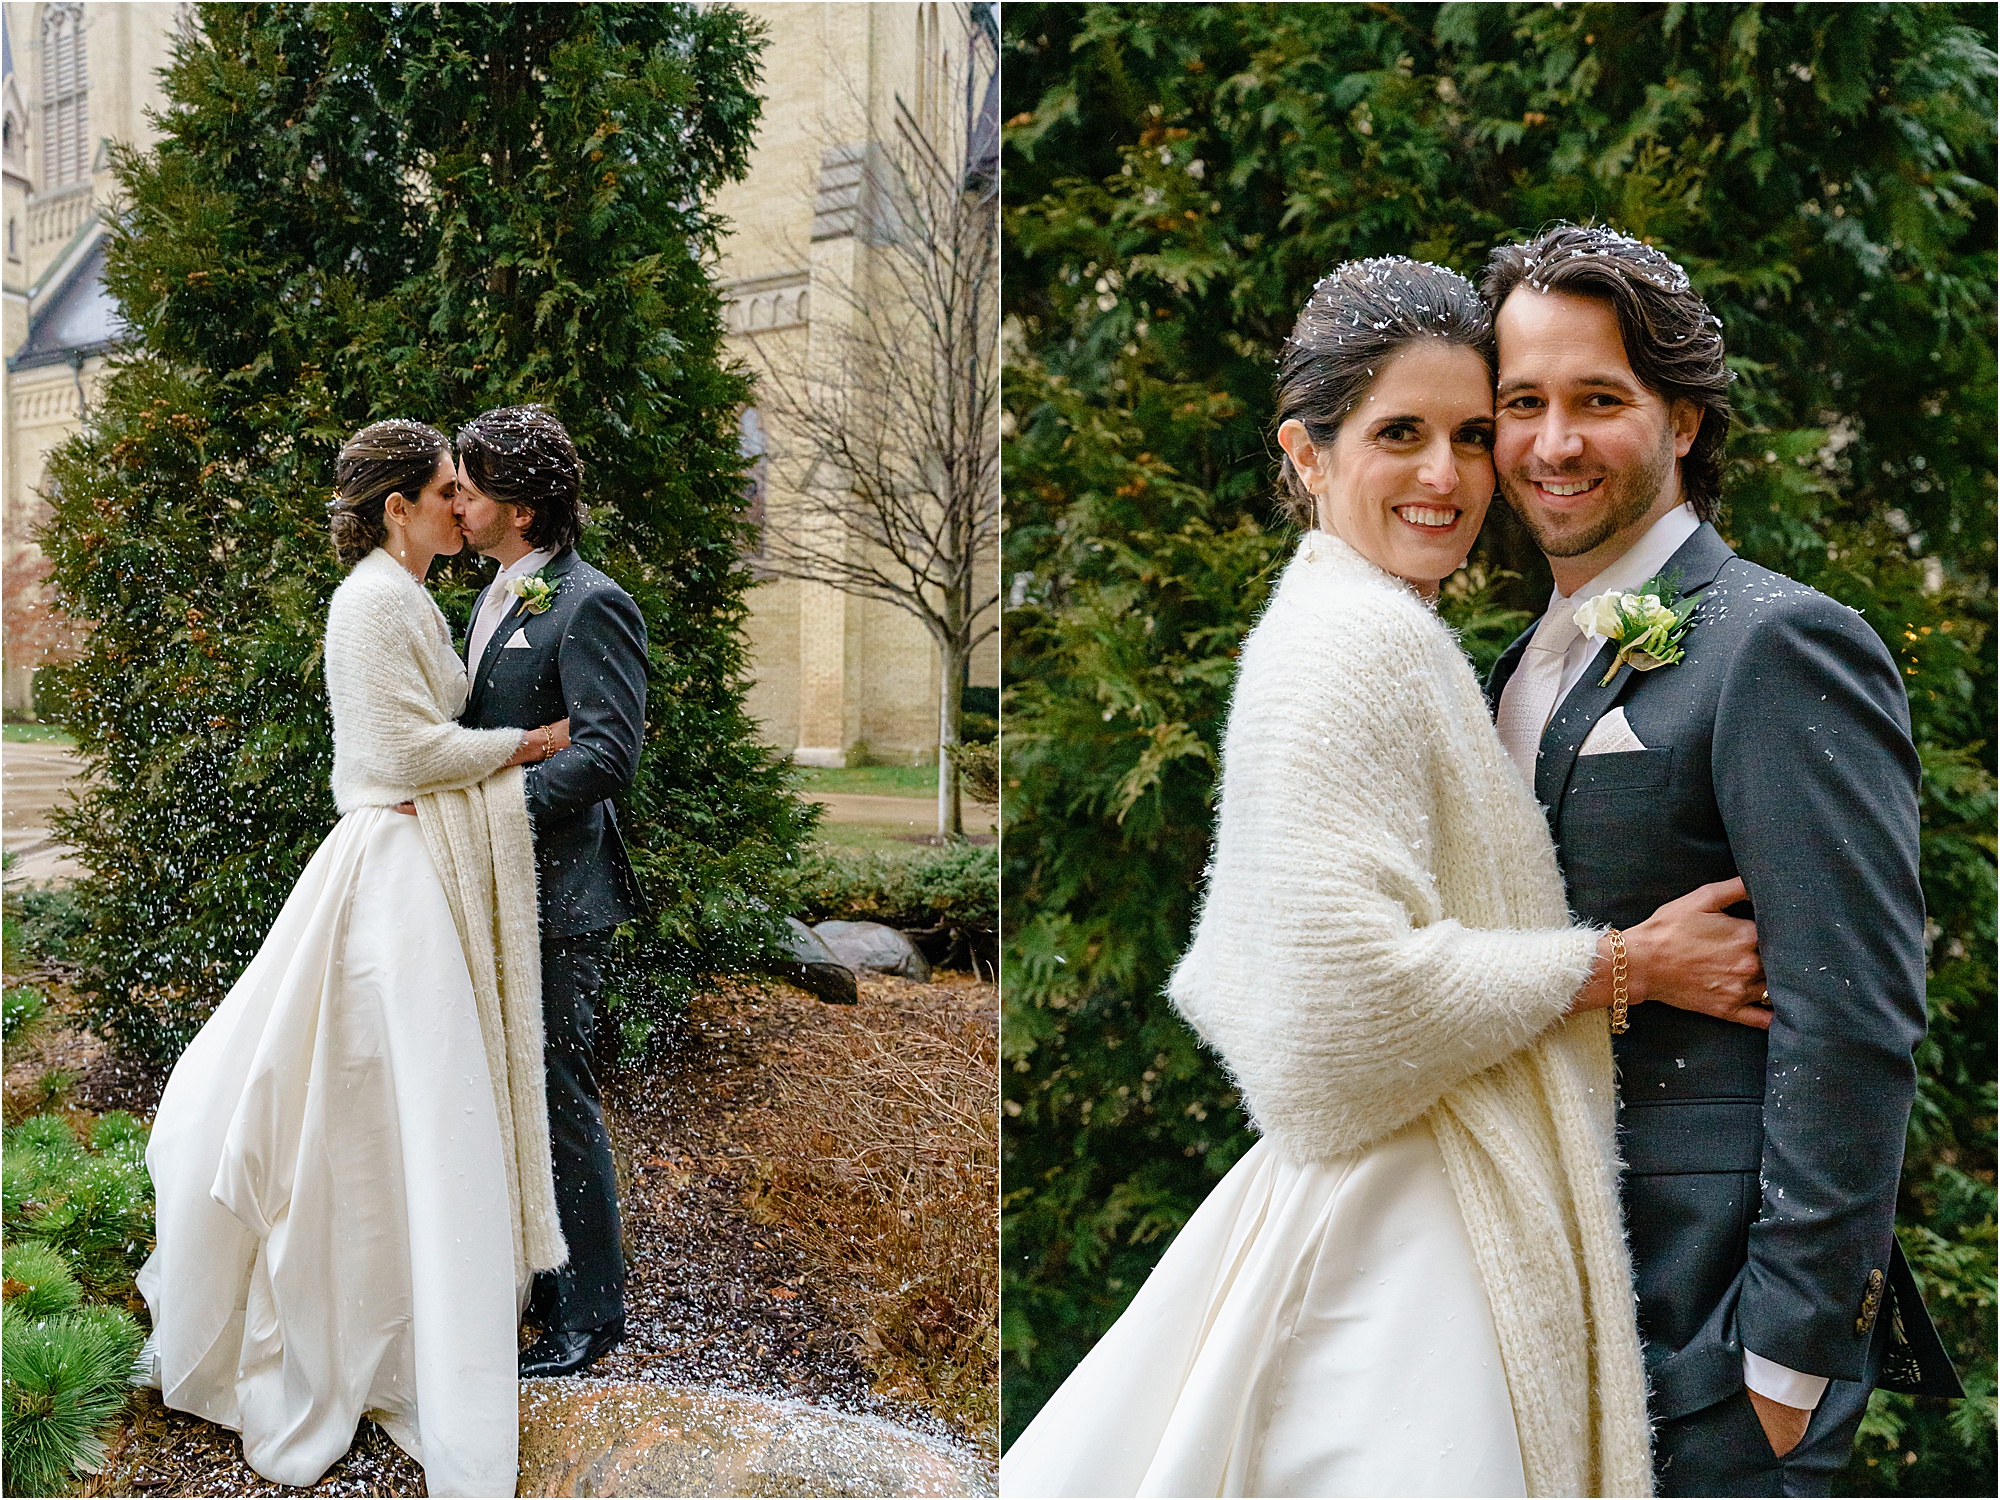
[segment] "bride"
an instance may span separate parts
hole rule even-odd
[[[1545,818],[1501,745],[1468,662],[1432,610],[1440,582],[1463,563],[1491,500],[1492,348],[1489,317],[1471,285],[1444,269],[1400,258],[1347,263],[1317,285],[1281,358],[1278,403],[1288,499],[1307,532],[1244,648],[1227,726],[1214,859],[1196,932],[1169,985],[1176,1007],[1227,1064],[1262,1135],[1183,1228],[1135,1299],[1003,1458],[1005,1495],[1643,1495],[1651,1492],[1645,1388],[1615,1182],[1610,1026],[1627,1005],[1656,1000],[1767,1027],[1753,925],[1721,915],[1741,883],[1702,887],[1622,935],[1571,925]]]
[[[430,1495],[513,1495],[518,1451],[517,1316],[529,1276],[566,1259],[553,1196],[543,1078],[533,850],[518,767],[566,745],[566,722],[522,732],[458,727],[468,685],[442,615],[421,582],[433,559],[463,546],[452,506],[457,479],[445,437],[417,422],[382,421],[357,432],[339,452],[331,525],[336,553],[349,570],[330,606],[324,657],[335,738],[332,785],[341,818],[301,875],[259,952],[178,1061],[162,1097],[146,1155],[157,1196],[157,1248],[137,1277],[154,1322],[145,1369],[167,1404],[240,1431],[247,1463],[273,1482],[310,1486],[349,1449],[359,1418],[371,1415],[424,1467]]]

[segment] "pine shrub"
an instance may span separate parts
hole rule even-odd
[[[94,1296],[120,1295],[132,1289],[134,1274],[151,1249],[154,1230],[152,1188],[143,1161],[144,1139],[128,1115],[108,1129],[98,1126],[104,1149],[87,1149],[65,1117],[48,1113],[28,1119],[5,1134],[5,1236],[8,1242],[33,1238],[61,1257],[77,1281]]]
[[[0,998],[0,1039],[11,1042],[44,1013],[47,1004],[40,992],[30,987],[22,986],[6,990]]]
[[[101,1466],[105,1452],[102,1433],[125,1410],[135,1358],[145,1337],[132,1316],[114,1307],[90,1306],[43,1317],[24,1316],[10,1302],[0,1314],[0,1387],[0,1456],[4,1456],[7,1494],[41,1496],[66,1494],[74,1475]]]
[[[24,1318],[37,1319],[68,1311],[81,1303],[83,1293],[64,1257],[45,1244],[31,1240],[7,1245],[4,1250],[5,1304]]]
[[[758,24],[733,7],[684,4],[373,6],[207,5],[173,52],[155,146],[112,151],[118,189],[104,279],[131,331],[79,435],[50,457],[51,520],[43,539],[64,610],[90,625],[85,653],[50,685],[92,779],[81,804],[55,821],[92,873],[75,887],[79,931],[66,936],[98,1026],[143,1056],[174,1058],[252,956],[296,877],[332,825],[330,728],[320,662],[325,611],[338,576],[324,526],[334,453],[347,433],[387,415],[420,418],[448,430],[486,408],[538,400],[564,420],[582,454],[591,520],[580,549],[638,600],[649,630],[648,727],[638,776],[619,813],[651,909],[620,940],[618,960],[648,1004],[668,1004],[709,973],[746,966],[776,951],[776,881],[808,822],[743,709],[745,588],[737,413],[751,392],[724,355],[721,299],[706,270],[722,227],[707,206],[716,187],[744,172],[758,113]],[[433,574],[446,613],[463,620],[480,566],[468,555]]]

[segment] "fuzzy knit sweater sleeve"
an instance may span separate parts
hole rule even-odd
[[[333,596],[328,615],[325,668],[335,736],[333,788],[338,810],[344,814],[359,807],[392,805],[426,793],[462,788],[478,783],[506,764],[520,744],[519,729],[467,729],[454,721],[466,701],[465,676],[424,588],[387,554],[378,550],[355,565]]]
[[[1493,733],[1474,697],[1469,710],[1457,679],[1471,674],[1449,633],[1416,597],[1348,552],[1317,569],[1309,546],[1292,562],[1268,610],[1245,644],[1225,737],[1219,819],[1209,882],[1192,943],[1168,985],[1172,1001],[1230,1068],[1259,1127],[1305,1159],[1329,1159],[1355,1150],[1423,1114],[1449,1089],[1520,1051],[1560,1017],[1593,964],[1596,933],[1565,922],[1551,853],[1524,837],[1488,839],[1489,811],[1511,836],[1540,819],[1520,782],[1493,779],[1498,762],[1472,738]],[[1552,891],[1534,926],[1512,925],[1475,901],[1457,910],[1438,873],[1454,859],[1456,869],[1491,867],[1496,889],[1520,874]]]

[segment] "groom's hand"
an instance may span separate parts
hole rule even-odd
[[[1811,1409],[1796,1408],[1779,1403],[1746,1387],[1746,1391],[1775,1456],[1783,1457],[1799,1444],[1806,1431],[1813,1413]]]
[[[1726,908],[1749,899],[1743,881],[1739,878],[1705,885],[1659,908],[1652,916],[1625,934],[1633,963],[1631,991],[1634,1000],[1660,1002],[1761,1029],[1769,1029],[1771,1014],[1754,922],[1725,915]]]

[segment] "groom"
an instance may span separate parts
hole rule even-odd
[[[473,607],[465,650],[472,690],[460,722],[475,729],[569,722],[569,744],[526,772],[526,798],[535,838],[540,911],[547,1091],[556,1197],[570,1258],[564,1268],[537,1276],[526,1319],[544,1331],[520,1356],[521,1377],[577,1374],[621,1340],[624,1320],[624,1268],[612,1153],[591,1063],[604,934],[642,908],[610,799],[628,789],[637,770],[645,720],[647,641],[642,613],[628,594],[574,551],[583,520],[578,453],[560,422],[540,406],[488,410],[457,433],[459,525],[472,546],[501,567]]]
[[[1695,886],[1741,876],[1751,895],[1774,1021],[1768,1032],[1664,1005],[1637,1005],[1617,1039],[1624,1199],[1651,1391],[1661,1495],[1823,1495],[1846,1459],[1872,1387],[1949,1397],[1961,1394],[1891,1229],[1919,1042],[1925,1031],[1924,907],[1918,880],[1918,770],[1901,676],[1875,631],[1852,609],[1736,556],[1715,530],[1729,403],[1720,327],[1673,261],[1609,229],[1562,226],[1493,253],[1483,284],[1499,337],[1494,462],[1500,486],[1549,559],[1557,591],[1545,616],[1498,660],[1489,688],[1502,736],[1549,815],[1573,908],[1584,920],[1624,928]],[[1631,592],[1663,573],[1696,601],[1679,662],[1641,673],[1574,625],[1577,604],[1609,591]]]

